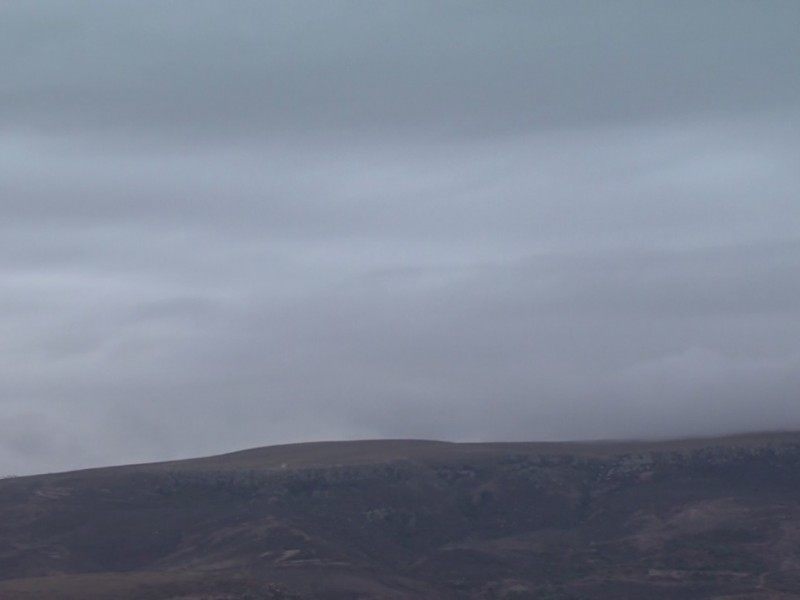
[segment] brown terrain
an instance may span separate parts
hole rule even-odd
[[[209,458],[6,479],[0,482],[0,600],[68,600],[467,599],[718,599],[735,600],[800,599],[800,434],[782,433],[670,442],[536,443],[463,444],[401,440],[303,444],[263,448]]]

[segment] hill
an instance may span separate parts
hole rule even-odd
[[[775,433],[700,440],[641,442],[463,444],[412,440],[384,440],[275,446],[198,459],[15,478],[0,481],[0,598],[6,600],[223,600],[312,599],[604,599],[635,598],[800,599],[800,433]]]

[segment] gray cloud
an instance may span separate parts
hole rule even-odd
[[[795,58],[800,51],[796,30],[800,9],[792,0],[770,2],[769,7],[749,2],[672,3],[615,1],[599,6],[584,2],[491,3],[427,2],[238,2],[105,3],[94,0],[66,4],[55,2],[5,3],[0,15],[4,80],[2,120],[9,126],[102,135],[110,130],[127,139],[134,135],[163,135],[178,144],[204,137],[294,137],[301,133],[368,131],[493,134],[534,127],[579,127],[603,121],[611,122],[769,108],[795,108],[800,95]]]
[[[685,435],[800,426],[798,320],[800,103],[797,2],[610,3],[312,2],[193,2],[5,2],[0,9],[0,377],[0,472],[16,473],[169,458],[306,439],[393,436],[456,439],[551,439]]]

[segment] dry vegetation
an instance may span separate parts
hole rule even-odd
[[[800,435],[788,433],[674,442],[607,442],[587,444],[462,444],[400,440],[291,445],[251,450],[201,459],[0,480],[0,597],[4,600],[224,600],[302,598],[578,599],[583,598],[800,598]]]

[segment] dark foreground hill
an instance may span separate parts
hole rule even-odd
[[[694,599],[800,599],[800,434],[771,434],[664,443],[528,444],[462,444],[397,440],[279,446],[202,459],[0,480],[0,600],[122,600],[411,599]]]

